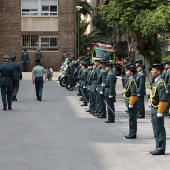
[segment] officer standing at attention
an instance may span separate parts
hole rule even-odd
[[[124,96],[126,100],[126,105],[128,109],[129,117],[129,134],[126,136],[124,137],[127,139],[136,139],[137,127],[137,87],[136,82],[133,76],[135,75],[136,71],[136,67],[135,67],[129,66],[126,71],[126,75],[128,78],[128,80],[124,88]]]
[[[0,65],[0,75],[1,73],[0,82],[1,90],[1,94],[3,105],[3,110],[5,111],[7,109],[7,105],[8,105],[8,109],[11,110],[12,110],[12,83],[13,73],[13,69],[11,65],[10,64],[10,56],[7,56],[7,55],[3,57],[4,59],[4,64]]]
[[[41,63],[42,59],[42,56],[40,52],[40,51],[39,49],[35,55],[35,61],[38,61],[38,59]]]
[[[36,66],[33,68],[32,73],[32,81],[34,85],[35,83],[35,88],[37,100],[41,101],[42,99],[43,83],[45,83],[47,79],[47,75],[46,71],[44,67],[40,66],[40,60],[36,60],[35,63],[36,61]],[[45,81],[44,78],[44,74],[45,76]]]
[[[27,72],[27,66],[29,59],[29,54],[28,54],[26,49],[24,49],[24,51],[21,56],[21,58],[23,65],[23,71],[26,72]]]
[[[100,71],[97,82],[97,91],[99,95],[99,103],[98,107],[99,105],[98,112],[99,110],[99,115],[96,116],[99,118],[106,118],[106,106],[104,100],[105,99],[104,92],[104,88],[105,88],[104,86],[107,74],[106,69],[105,71],[106,61],[100,61],[99,64],[100,62],[99,68],[100,66]]]
[[[88,98],[87,93],[87,79],[88,75],[87,64],[84,62],[82,62],[82,72],[81,76],[80,87],[82,91],[82,95],[83,103],[81,106],[87,106],[88,101],[87,98]]]
[[[123,64],[121,73],[122,75],[122,86],[124,87],[127,81],[126,72],[126,67],[129,62],[129,58],[127,57],[123,59]]]
[[[104,53],[102,57],[101,58],[102,61],[109,62],[109,54],[108,56],[107,51],[104,51]]]
[[[166,133],[164,125],[164,117],[163,113],[166,108],[168,103],[167,101],[166,90],[166,86],[165,82],[161,77],[161,75],[163,71],[163,64],[153,64],[151,72],[151,74],[155,79],[152,85],[152,91],[150,95],[150,99],[149,103],[151,108],[151,117],[154,135],[156,143],[156,146],[154,150],[148,152],[151,154],[154,155],[163,155],[165,154],[166,144]]]
[[[13,76],[12,85],[13,99],[11,100],[16,101],[17,101],[17,98],[16,98],[19,88],[19,80],[23,79],[22,78],[22,74],[20,64],[16,62],[16,56],[11,56],[11,61],[13,61],[9,64],[13,67]]]
[[[165,66],[166,68],[166,73],[164,77],[164,75],[162,75],[160,76],[164,79],[167,86],[167,90],[168,94],[167,92],[168,101],[168,105],[164,112],[164,116],[165,114],[166,116],[170,114],[170,61],[167,61]],[[164,78],[165,77],[165,80]]]
[[[137,118],[145,118],[145,108],[144,101],[144,97],[146,94],[145,82],[146,78],[146,74],[144,72],[145,67],[144,65],[140,65],[137,67],[137,71],[136,80],[138,91],[137,89],[138,95],[138,113]]]
[[[108,116],[108,120],[104,122],[109,123],[114,123],[115,121],[115,109],[114,105],[116,94],[115,85],[116,87],[116,75],[114,71],[113,70],[113,65],[112,63],[108,63],[107,65],[106,63],[106,72],[108,73],[106,78],[105,85],[105,94],[107,98],[107,104]]]

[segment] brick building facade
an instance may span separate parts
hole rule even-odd
[[[39,50],[41,51],[43,58],[42,64],[44,67],[51,66],[55,71],[59,69],[61,61],[61,56],[64,50],[66,50],[71,54],[75,54],[75,46],[76,42],[75,35],[75,12],[76,0],[35,0],[17,0],[13,1],[9,0],[0,0],[0,61],[2,64],[4,55],[9,55],[13,54],[17,56],[17,61],[21,63],[21,54],[24,48],[26,47],[30,57],[28,68],[29,72],[34,65],[34,56],[36,51]]]

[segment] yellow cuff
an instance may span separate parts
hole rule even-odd
[[[137,96],[130,96],[129,106],[130,105],[134,105],[134,104],[137,100]]]
[[[157,113],[158,112],[159,113],[163,113],[166,108],[168,104],[168,102],[159,102],[158,109]]]

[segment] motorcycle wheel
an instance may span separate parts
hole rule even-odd
[[[68,79],[68,77],[62,77],[60,80],[60,85],[63,87],[65,87]]]

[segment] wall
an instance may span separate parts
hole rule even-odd
[[[17,56],[17,61],[21,62],[21,55],[22,51],[21,46],[21,35],[27,35],[31,34],[33,35],[37,34],[42,35],[58,35],[59,48],[59,52],[42,52],[44,57],[44,59],[42,65],[46,68],[49,64],[54,70],[58,70],[60,66],[61,62],[61,57],[64,50],[67,50],[70,54],[74,54],[75,52],[75,46],[76,42],[75,37],[75,5],[76,7],[75,2],[77,0],[59,0],[58,5],[58,30],[55,25],[56,31],[53,26],[52,30],[49,30],[52,28],[46,28],[48,29],[43,28],[43,31],[41,30],[37,32],[36,30],[32,30],[33,28],[26,29],[22,27],[23,32],[22,30],[21,32],[21,24],[22,20],[24,20],[21,16],[21,0],[17,0],[13,1],[9,0],[3,0],[5,1],[0,0],[0,56],[0,63],[4,62],[2,57],[7,54],[13,54]],[[31,71],[34,64],[33,59],[34,55],[35,54],[30,52],[30,56],[29,71]]]

